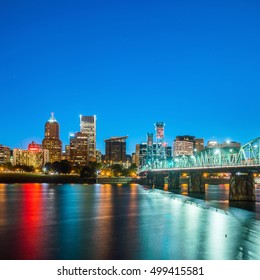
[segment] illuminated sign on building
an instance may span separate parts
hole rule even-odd
[[[155,124],[156,128],[156,138],[159,139],[163,139],[164,137],[164,123],[160,122],[159,122]]]
[[[37,152],[41,151],[42,147],[40,144],[36,144],[33,140],[32,143],[31,142],[28,146],[28,150],[33,152]]]

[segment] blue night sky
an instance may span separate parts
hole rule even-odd
[[[213,139],[223,141],[228,139],[244,143],[259,136],[260,66],[260,1],[225,0],[207,1],[195,0],[125,1],[102,0],[88,1],[44,0],[22,1],[0,0],[0,62],[1,128],[0,143],[12,147],[26,147],[29,141],[41,142],[44,135],[44,126],[53,111],[60,125],[61,137],[64,145],[69,143],[68,134],[79,130],[79,115],[97,115],[97,147],[104,152],[104,140],[114,136],[128,135],[127,145],[129,153],[134,151],[135,144],[146,141],[146,132],[154,132],[154,123],[162,121],[166,124],[165,131],[166,140],[170,145],[176,136],[188,134],[207,140]]]

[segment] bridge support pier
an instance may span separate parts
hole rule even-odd
[[[146,176],[146,182],[147,186],[151,187],[152,189],[154,186],[154,177],[153,173],[149,172],[148,172]]]
[[[154,180],[155,178],[154,182],[155,188],[158,188],[163,189],[164,187],[165,182],[164,180],[166,176],[165,174],[157,174],[155,175],[154,176]]]
[[[230,183],[229,200],[232,201],[255,201],[255,182],[253,174],[250,172],[247,174],[240,175],[233,173],[230,176]]]
[[[154,188],[162,188],[162,189],[164,188],[164,184],[165,184],[164,180],[166,176],[164,173],[155,173],[157,174],[150,172],[148,172],[146,178],[146,183],[149,187]]]
[[[175,191],[179,192],[181,191],[180,182],[180,173],[178,172],[170,172],[168,176],[168,190],[171,191]]]
[[[189,180],[188,189],[189,193],[196,193],[194,192],[201,193],[205,193],[205,183],[204,178],[202,173],[198,172],[191,172],[189,175]]]

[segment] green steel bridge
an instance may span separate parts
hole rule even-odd
[[[140,172],[162,170],[167,170],[174,169],[172,170],[195,169],[201,169],[214,168],[216,169],[224,167],[228,168],[232,168],[239,167],[237,168],[253,166],[252,167],[260,168],[260,137],[259,137],[247,143],[239,148],[230,148],[225,146],[224,148],[218,147],[213,147],[207,148],[190,156],[179,156],[167,161],[166,159],[160,159],[155,156],[148,159],[144,165],[140,167]]]
[[[170,159],[172,160],[161,159],[155,156],[147,159],[145,164],[139,169],[139,174],[145,176],[147,185],[155,187],[163,187],[165,183],[165,179],[166,177],[170,189],[178,191],[180,187],[180,183],[183,174],[185,171],[188,175],[189,192],[205,192],[205,184],[208,180],[206,174],[219,173],[228,173],[230,188],[230,200],[255,200],[255,188],[256,184],[260,183],[260,137],[255,139],[238,148],[231,148],[226,145],[223,147],[220,146],[207,148],[190,156],[180,156]]]

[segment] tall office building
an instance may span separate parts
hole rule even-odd
[[[74,134],[71,134],[70,139],[69,157],[72,164],[74,165],[85,166],[89,160],[88,149],[89,151],[89,142],[88,133],[78,132]]]
[[[92,116],[84,116],[80,115],[80,132],[82,133],[86,133],[88,136],[88,159],[91,161],[96,161],[96,115]]]
[[[51,163],[56,161],[60,161],[61,160],[62,150],[62,143],[59,137],[60,128],[59,124],[55,118],[54,117],[54,113],[52,113],[50,119],[46,122],[45,127],[45,136],[42,142],[42,146],[44,150],[45,149],[49,150],[49,159]]]
[[[128,137],[126,136],[122,136],[124,137],[111,137],[110,139],[106,140],[105,141],[106,145],[106,149],[105,160],[111,164],[122,164],[126,162],[127,161],[126,152],[126,140]]]

